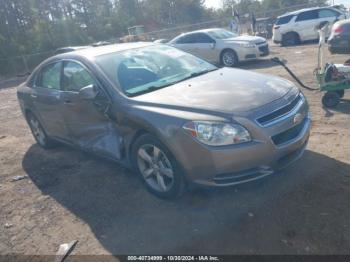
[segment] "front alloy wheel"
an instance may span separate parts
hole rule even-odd
[[[138,169],[142,179],[149,190],[150,191],[157,196],[163,198],[173,198],[179,196],[183,192],[185,181],[176,161],[167,148],[154,137],[150,135],[144,135],[138,138],[133,147],[133,159],[135,167]]]
[[[226,50],[222,55],[222,64],[226,67],[233,67],[237,65],[238,61],[238,60],[237,56],[233,50]]]
[[[169,160],[163,151],[154,145],[143,145],[138,151],[138,166],[141,173],[147,184],[155,190],[159,192],[165,192],[169,190],[173,186],[174,180],[174,171],[171,164]]]

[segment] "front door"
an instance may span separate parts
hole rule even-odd
[[[217,48],[215,51],[215,40],[212,39],[207,35],[203,33],[191,33],[193,34],[188,34],[179,39],[178,40],[174,46],[184,51],[192,54],[198,57],[208,61],[211,62],[217,62],[218,52]]]
[[[85,66],[78,62],[72,61],[65,61],[63,66],[62,83],[62,97],[64,105],[63,116],[70,138],[73,143],[86,150],[91,151],[100,155],[116,159],[120,159],[120,144],[121,140],[118,134],[117,126],[115,122],[109,119],[106,113],[109,105],[109,100],[106,94],[98,84],[96,80]],[[97,96],[93,99],[85,100],[80,97],[79,92],[81,89],[92,84],[97,91]]]
[[[217,62],[218,60],[219,55],[219,51],[216,47],[216,41],[206,34],[204,33],[197,33],[196,35],[193,53],[197,56],[201,58],[210,62]]]

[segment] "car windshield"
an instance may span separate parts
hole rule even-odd
[[[128,96],[135,96],[161,89],[179,82],[217,69],[217,67],[203,60],[174,48],[162,45],[153,46],[112,53],[99,56],[96,59],[96,63],[117,86]]]
[[[223,30],[214,30],[207,33],[212,37],[216,39],[227,39],[235,37],[239,36],[238,35],[229,31],[225,30],[221,29]]]

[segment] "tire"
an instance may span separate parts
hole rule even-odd
[[[328,92],[323,96],[322,101],[323,105],[327,108],[334,108],[338,105],[340,101],[340,97],[338,93],[331,91],[333,92]]]
[[[345,94],[345,91],[343,90],[339,90],[335,91],[339,96],[341,98],[343,98]]]
[[[282,46],[292,46],[296,45],[300,43],[300,39],[297,33],[289,32],[291,33],[288,33],[284,35],[283,34],[282,41]]]
[[[47,135],[39,120],[31,113],[28,113],[27,116],[27,121],[32,133],[32,134],[36,141],[38,145],[45,149],[50,149],[56,147],[57,144],[50,138]]]
[[[221,55],[221,64],[226,67],[233,67],[237,66],[239,61],[238,58],[238,57],[234,50],[228,49],[226,50],[224,50]]]
[[[132,159],[133,165],[139,174],[144,184],[151,193],[160,198],[167,199],[172,199],[182,195],[186,186],[185,178],[176,160],[170,152],[158,139],[151,135],[145,134],[138,138],[133,145],[132,150]]]

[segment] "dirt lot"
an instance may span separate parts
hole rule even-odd
[[[245,185],[217,190],[193,190],[180,199],[170,202],[160,200],[147,193],[137,176],[113,163],[63,146],[51,151],[45,151],[36,145],[20,112],[16,99],[16,89],[6,86],[0,90],[0,254],[16,253],[33,254],[54,254],[60,244],[74,240],[80,240],[73,254],[179,254],[199,253],[215,254],[350,254],[350,90],[336,110],[324,110],[321,105],[321,93],[304,91],[309,100],[314,121],[310,143],[304,157],[298,162],[284,171],[263,180]],[[285,48],[272,46],[273,54],[288,59],[290,67],[309,85],[315,85],[312,72],[316,65],[317,45],[305,45],[297,47]],[[266,61],[242,65],[246,69],[288,77],[283,69]],[[344,62],[348,56],[331,56],[332,61]],[[27,179],[11,182],[14,176],[28,175]]]

